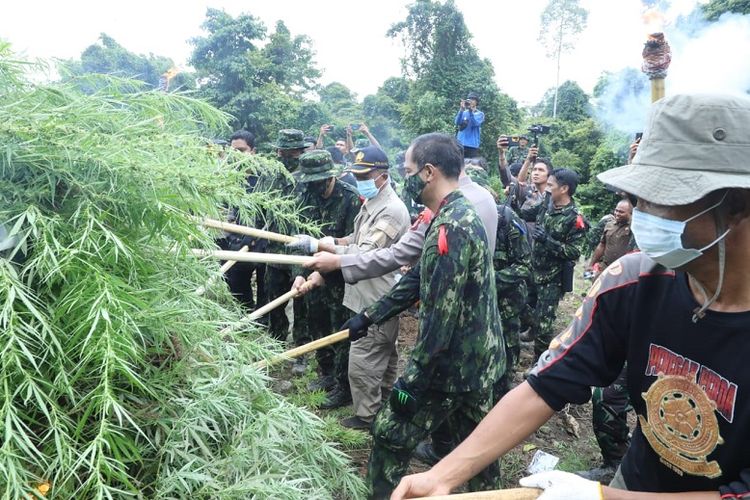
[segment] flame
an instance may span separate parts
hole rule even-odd
[[[182,71],[177,67],[173,67],[169,69],[161,76],[167,78],[165,79],[170,80]]]
[[[667,23],[666,16],[656,8],[653,7],[646,10],[642,16],[643,21],[646,26],[647,33],[663,32],[664,27]]]

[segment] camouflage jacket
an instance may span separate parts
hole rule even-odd
[[[351,234],[354,228],[354,221],[361,208],[362,202],[356,189],[341,180],[336,179],[331,195],[325,199],[306,190],[298,190],[303,208],[303,215],[312,222],[320,224],[320,228],[324,236],[330,236],[336,238],[342,238]]]
[[[614,220],[614,214],[607,214],[600,219],[596,226],[592,227],[589,232],[586,239],[586,247],[585,256],[587,257],[591,256],[594,251],[601,241],[604,230],[608,223]]]
[[[369,317],[378,323],[396,315],[417,301],[421,301],[419,313],[419,333],[402,378],[411,391],[467,392],[488,389],[505,370],[505,352],[497,305],[491,257],[487,244],[484,226],[472,206],[460,191],[454,191],[444,199],[427,232],[420,261],[389,293],[366,310]]]
[[[574,202],[562,207],[556,208],[549,203],[549,197],[545,196],[544,201],[527,209],[522,209],[522,217],[526,220],[530,220],[533,216],[537,225],[541,225],[547,234],[547,239],[543,242],[535,241],[532,251],[532,267],[535,282],[542,284],[560,282],[562,266],[565,261],[576,261],[580,258],[582,248],[588,228],[588,224],[583,216],[579,212]]]
[[[526,225],[514,211],[508,205],[498,205],[498,226],[495,251],[493,258],[496,286],[497,290],[517,283],[529,277],[530,273],[529,266],[530,262],[531,248],[526,235],[527,229]]]
[[[519,146],[513,146],[508,149],[506,155],[507,163],[510,167],[513,163],[519,162],[523,163],[528,154],[529,147],[522,148]]]
[[[274,172],[273,174],[262,174],[259,178],[255,188],[255,192],[267,192],[271,198],[284,196],[296,198],[298,205],[304,190],[304,185],[297,182],[299,175],[299,170],[296,170],[289,176]],[[269,231],[275,232],[288,235],[293,235],[299,233],[298,228],[288,224],[284,221],[278,220],[263,213],[262,220],[256,221],[256,227],[260,228],[264,227]],[[283,243],[275,242],[269,242],[266,251],[269,253],[287,253]]]

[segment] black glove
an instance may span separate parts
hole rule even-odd
[[[413,416],[418,411],[418,402],[413,391],[410,390],[402,378],[399,378],[394,385],[389,400],[391,408],[397,414],[409,417]]]
[[[373,324],[373,321],[362,312],[353,317],[341,326],[341,330],[349,329],[349,341],[354,342],[366,336],[368,331],[368,327]]]
[[[534,240],[540,243],[544,243],[548,238],[548,236],[544,228],[540,225],[536,225],[535,227],[532,235]]]

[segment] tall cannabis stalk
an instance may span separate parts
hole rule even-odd
[[[0,222],[17,241],[0,255],[0,490],[4,498],[22,498],[50,484],[49,498],[115,498],[128,497],[183,498],[303,498],[358,497],[363,487],[344,454],[322,437],[324,425],[316,416],[283,400],[266,387],[267,378],[251,366],[278,346],[254,326],[238,330],[230,337],[218,337],[219,326],[239,319],[241,312],[221,286],[212,299],[192,292],[217,272],[215,263],[200,262],[188,254],[188,248],[212,246],[212,237],[197,226],[191,215],[222,217],[223,206],[241,206],[247,221],[262,210],[297,226],[297,209],[290,200],[266,194],[246,196],[243,187],[245,171],[283,171],[277,162],[260,158],[220,160],[204,138],[216,131],[226,133],[226,116],[189,96],[143,91],[132,81],[109,79],[87,88],[102,89],[88,96],[80,92],[76,83],[35,85],[24,76],[24,63],[12,60],[8,46],[0,43]]]

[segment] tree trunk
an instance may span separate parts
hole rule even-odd
[[[560,73],[560,61],[562,49],[563,31],[563,22],[561,19],[560,23],[560,27],[558,39],[557,60],[557,69],[555,90],[553,104],[553,119],[556,118],[557,107],[558,97],[559,81]]]

